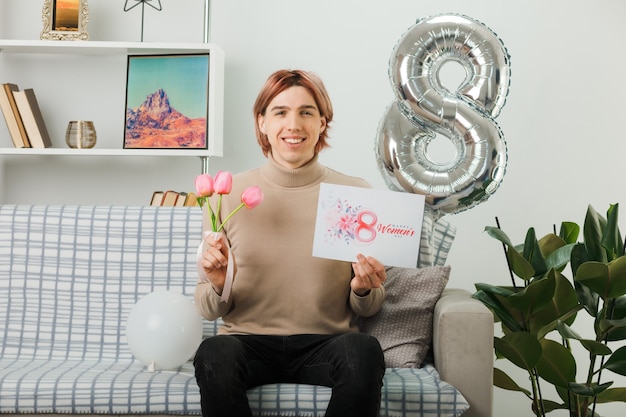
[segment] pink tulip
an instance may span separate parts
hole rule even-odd
[[[241,197],[241,201],[248,209],[252,209],[259,205],[263,201],[264,197],[262,190],[257,186],[252,186],[243,191]]]
[[[225,171],[220,171],[215,175],[214,182],[214,189],[215,193],[220,194],[229,194],[232,189],[232,173]]]
[[[196,193],[198,197],[210,197],[215,192],[214,185],[214,181],[210,174],[201,174],[196,177],[195,182]]]

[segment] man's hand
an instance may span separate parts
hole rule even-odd
[[[201,261],[201,265],[208,279],[217,293],[221,295],[225,284],[228,261],[229,251],[225,243],[222,240],[226,238],[223,234],[211,233],[207,233],[204,240],[205,243]]]
[[[360,296],[364,296],[368,294],[371,289],[380,287],[382,283],[386,280],[386,273],[384,265],[374,258],[372,257],[366,257],[361,254],[357,254],[357,262],[352,263],[352,267],[355,275],[350,283],[351,288],[354,293]]]

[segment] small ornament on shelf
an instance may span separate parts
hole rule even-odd
[[[87,41],[89,37],[86,27],[89,20],[89,15],[88,0],[44,0],[43,4],[42,13],[43,28],[40,34],[40,40],[72,40]]]
[[[126,0],[124,7],[124,12],[127,12],[140,5],[140,3],[142,7],[141,28],[141,42],[143,42],[144,22],[145,6],[146,4],[154,9],[158,11],[162,11],[162,6],[160,0],[155,0],[159,5],[152,4],[153,0]],[[131,5],[128,4],[131,3]]]
[[[86,149],[94,147],[96,143],[96,133],[93,121],[77,120],[79,121],[69,121],[66,132],[66,144],[71,148],[81,149],[85,148]]]

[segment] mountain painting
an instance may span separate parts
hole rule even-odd
[[[207,149],[207,134],[209,54],[188,55],[129,56],[128,63],[124,148],[145,149]]]

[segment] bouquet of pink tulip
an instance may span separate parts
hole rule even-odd
[[[208,174],[203,174],[196,176],[195,185],[198,203],[202,208],[206,203],[211,222],[212,231],[217,232],[221,231],[227,221],[238,211],[244,207],[251,209],[259,205],[263,200],[264,196],[261,189],[257,186],[251,186],[243,191],[241,197],[241,204],[237,207],[218,225],[218,215],[221,206],[222,196],[231,192],[232,188],[232,173],[225,171],[220,171],[213,177]],[[209,199],[214,194],[218,195],[216,211],[212,209]]]

